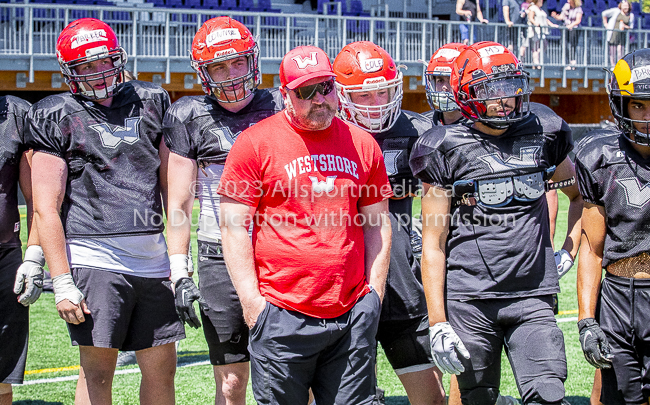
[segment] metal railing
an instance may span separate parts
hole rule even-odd
[[[564,71],[572,57],[576,62],[576,66],[587,87],[587,80],[600,75],[593,73],[609,65],[609,47],[606,40],[606,29],[583,27],[569,31],[564,28],[551,28],[539,43],[528,38],[528,27],[523,25],[510,28],[505,24],[493,23],[487,24],[447,21],[388,18],[385,14],[375,17],[305,14],[286,14],[221,10],[154,8],[151,3],[139,4],[135,7],[118,7],[20,3],[0,3],[0,69],[15,70],[15,60],[24,60],[28,63],[29,81],[33,82],[36,59],[54,58],[56,40],[60,32],[69,22],[82,17],[98,18],[108,23],[116,32],[129,57],[133,70],[137,73],[140,63],[155,61],[169,84],[171,71],[190,72],[188,60],[191,43],[195,33],[204,21],[215,16],[228,15],[246,24],[256,36],[260,45],[262,65],[272,72],[283,56],[295,46],[311,44],[319,46],[333,58],[345,44],[360,40],[372,41],[387,50],[398,63],[419,67],[415,74],[423,73],[423,61],[428,61],[433,52],[447,42],[462,42],[460,24],[467,24],[469,29],[469,41],[492,40],[511,47],[527,66],[532,66],[534,46],[539,45],[539,73],[532,76],[540,78],[542,86],[548,70]],[[623,31],[625,52],[647,46],[650,31],[638,29]],[[562,83],[566,87],[566,73],[561,73]]]

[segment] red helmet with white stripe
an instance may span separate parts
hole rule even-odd
[[[460,53],[465,50],[468,46],[461,43],[449,43],[438,49],[432,56],[425,72],[425,87],[427,99],[429,104],[432,109],[443,112],[447,112],[457,110],[458,106],[455,102],[453,93],[450,91],[437,91],[436,78],[445,77],[449,78],[451,75],[453,63]]]
[[[366,41],[358,41],[345,46],[334,60],[333,67],[336,77],[337,92],[341,105],[341,114],[342,118],[372,133],[382,132],[392,127],[396,121],[401,111],[401,103],[403,95],[402,84],[402,74],[389,54],[383,49],[374,43]],[[350,96],[355,93],[364,93],[374,91],[388,91],[388,102],[384,104],[371,106],[354,103]]]
[[[228,17],[217,17],[206,21],[196,33],[191,47],[191,66],[197,73],[202,82],[203,89],[206,94],[213,94],[220,102],[229,103],[241,101],[251,96],[261,82],[261,75],[259,69],[259,48],[250,30],[241,23]],[[240,57],[246,57],[248,65],[248,72],[242,76],[221,81],[215,81],[208,72],[207,67],[212,64]]]
[[[456,59],[453,66],[450,81],[456,100],[461,112],[466,118],[483,123],[493,128],[503,129],[515,122],[525,119],[530,114],[530,107],[529,102],[531,91],[528,84],[529,80],[528,74],[523,71],[517,58],[504,46],[495,42],[485,41],[474,44],[461,53]],[[488,105],[496,105],[495,113],[488,110]]]
[[[58,38],[56,46],[56,52],[61,71],[73,94],[80,94],[87,98],[95,100],[110,98],[116,93],[119,84],[124,82],[123,74],[127,59],[126,53],[120,45],[115,33],[105,22],[92,18],[83,18],[72,22],[62,30]],[[110,58],[110,66],[104,71],[80,72],[82,65],[99,60]]]

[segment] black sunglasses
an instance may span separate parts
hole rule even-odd
[[[300,87],[293,90],[298,98],[304,100],[311,100],[315,96],[317,92],[324,96],[328,95],[333,91],[335,86],[333,79],[327,81],[311,85],[305,86]]]

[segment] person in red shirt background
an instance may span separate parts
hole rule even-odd
[[[387,200],[392,194],[380,148],[368,133],[335,117],[338,105],[332,66],[325,52],[314,46],[300,46],[286,54],[280,66],[281,91],[286,109],[242,132],[236,140],[227,159],[218,192],[221,196],[220,222],[226,264],[242,304],[245,320],[250,328],[249,346],[254,397],[259,404],[306,404],[310,386],[317,404],[371,404],[375,398],[375,339],[389,261],[391,232]],[[247,234],[252,221],[253,241]]]

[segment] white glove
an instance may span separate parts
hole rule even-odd
[[[555,262],[557,267],[558,275],[558,279],[560,279],[570,270],[573,265],[573,259],[568,251],[562,249],[554,254]]]
[[[84,298],[84,294],[78,289],[74,283],[71,273],[68,272],[55,277],[52,279],[55,296],[55,304],[67,299],[75,305],[79,305]]]
[[[36,302],[42,293],[43,281],[43,267],[45,264],[45,259],[42,248],[37,245],[32,245],[27,247],[23,262],[18,269],[13,290],[15,294],[20,294],[18,300],[22,305],[27,306]]]
[[[470,359],[470,354],[465,347],[462,341],[454,331],[448,322],[439,322],[429,328],[430,341],[431,345],[431,352],[435,365],[444,373],[459,374],[465,371],[464,367],[458,357],[457,352],[466,359]]]
[[[188,255],[184,254],[174,254],[169,257],[171,274],[170,279],[173,285],[182,278],[188,278],[189,276],[188,264],[191,259]]]

